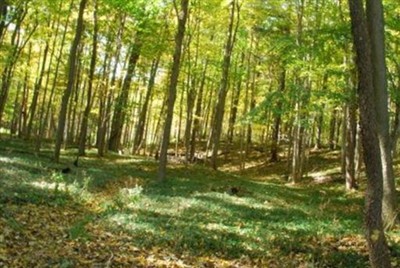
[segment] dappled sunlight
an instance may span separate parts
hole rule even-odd
[[[279,176],[279,169],[284,167],[286,163],[270,164],[256,165],[243,172],[229,172],[215,171],[203,166],[171,165],[168,172],[169,179],[161,185],[155,182],[157,162],[114,156],[109,163],[104,159],[96,159],[89,156],[81,159],[80,166],[73,169],[72,174],[61,174],[53,170],[35,169],[41,165],[18,165],[11,163],[0,162],[6,166],[6,172],[19,171],[15,176],[26,174],[24,183],[6,186],[14,191],[0,197],[6,204],[29,204],[38,210],[46,206],[58,207],[60,222],[68,222],[57,235],[66,237],[61,240],[69,258],[76,259],[76,247],[88,260],[99,252],[108,259],[113,252],[115,263],[153,263],[164,256],[172,256],[192,264],[205,259],[242,267],[244,263],[249,263],[248,267],[271,267],[267,265],[255,264],[254,259],[270,264],[279,259],[286,263],[296,259],[313,262],[314,258],[322,258],[329,265],[337,262],[335,258],[350,258],[345,263],[353,263],[353,259],[361,263],[365,262],[365,253],[359,254],[353,251],[366,247],[361,238],[351,236],[362,232],[362,194],[346,192],[335,184],[287,185]],[[335,172],[335,167],[324,170],[315,169],[313,175],[331,174]],[[48,228],[53,228],[56,223],[47,223]],[[75,205],[80,211],[73,214]],[[37,176],[32,176],[31,171],[37,171]],[[43,216],[47,219],[55,220],[49,216]],[[129,252],[129,261],[125,256]],[[231,192],[232,187],[238,192]],[[27,162],[22,158],[20,163]]]
[[[142,232],[150,233],[155,235],[157,233],[157,229],[153,226],[145,222],[137,222],[136,217],[136,215],[128,213],[124,213],[120,212],[122,213],[116,213],[107,217],[106,219],[111,225],[112,226],[117,227],[121,227],[128,231],[135,232],[135,231]]]
[[[339,173],[340,171],[340,167],[334,167],[336,168],[324,169],[326,170],[312,172],[308,172],[308,175],[318,180],[319,177],[327,176],[332,174]]]
[[[55,189],[63,191],[68,191],[68,186],[66,183],[62,182],[61,183],[55,182],[37,181],[33,182],[31,182],[30,185],[34,186],[34,187],[42,189],[46,189],[55,190]]]
[[[13,163],[17,162],[14,160],[16,159],[12,157],[8,157],[0,156],[0,162],[7,163]]]

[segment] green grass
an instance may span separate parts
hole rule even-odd
[[[344,183],[287,185],[279,179],[269,180],[268,176],[252,178],[250,174],[241,175],[233,173],[214,171],[202,166],[191,166],[173,165],[168,171],[168,180],[161,184],[156,182],[157,163],[149,159],[137,157],[121,157],[113,155],[106,159],[98,159],[93,152],[81,160],[80,167],[73,169],[72,174],[62,175],[55,171],[74,160],[71,150],[61,161],[65,164],[57,165],[50,161],[50,151],[39,156],[11,149],[23,146],[16,141],[0,143],[0,215],[12,229],[26,228],[13,214],[17,213],[15,207],[30,203],[39,208],[54,207],[60,210],[66,207],[80,211],[81,215],[72,221],[65,229],[67,239],[87,241],[96,240],[96,235],[90,231],[93,226],[114,234],[124,233],[131,237],[133,246],[150,251],[160,247],[175,256],[196,258],[209,257],[226,260],[251,259],[257,267],[257,260],[268,260],[278,264],[285,263],[285,267],[297,267],[301,265],[308,267],[366,267],[368,262],[362,237],[363,233],[362,215],[363,205],[362,193],[345,193]],[[400,247],[394,243],[392,250],[393,257],[400,256]],[[238,195],[227,194],[230,187],[240,188]],[[396,239],[400,236],[399,231],[389,234]]]

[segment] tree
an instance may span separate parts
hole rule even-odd
[[[383,182],[383,191],[382,214],[385,228],[390,228],[396,220],[397,215],[396,206],[396,190],[394,178],[391,150],[391,144],[389,132],[388,96],[387,87],[385,55],[384,28],[383,9],[381,0],[366,0],[366,15],[368,28],[371,44],[371,58],[373,70],[373,80],[376,114],[379,119],[377,125],[379,142],[382,160]]]
[[[56,135],[56,139],[54,155],[54,161],[59,162],[61,146],[63,141],[64,133],[66,122],[68,105],[71,94],[72,93],[76,76],[76,66],[77,60],[78,47],[80,43],[83,31],[84,25],[84,12],[87,0],[82,0],[80,1],[78,17],[76,28],[75,35],[70,51],[68,63],[68,80],[66,88],[63,94],[61,106],[58,119],[58,126]]]
[[[366,211],[365,215],[366,231],[366,237],[368,244],[370,256],[370,262],[372,267],[391,267],[389,252],[384,233],[382,221],[382,211],[383,181],[381,155],[377,130],[377,116],[375,108],[374,93],[373,69],[371,55],[370,38],[367,29],[367,24],[363,8],[363,4],[361,0],[349,0],[350,13],[354,46],[356,54],[356,59],[359,83],[358,88],[360,113],[361,135],[364,150],[363,155],[366,168],[366,173],[368,182],[366,193]]]
[[[116,101],[112,122],[109,143],[109,150],[113,151],[117,151],[120,149],[120,145],[122,134],[122,130],[124,123],[126,115],[126,111],[128,103],[130,87],[135,70],[137,62],[139,58],[142,45],[142,34],[140,28],[136,34],[136,40],[132,45],[130,49],[130,53],[128,61],[128,67],[127,72],[124,79],[121,91]]]
[[[138,123],[136,127],[136,130],[134,139],[133,152],[136,153],[140,150],[143,141],[144,135],[145,125],[147,118],[147,113],[148,113],[151,96],[152,96],[155,83],[155,80],[160,60],[160,55],[158,55],[156,59],[154,59],[151,66],[150,75],[144,102],[141,108],[139,115]]]
[[[239,24],[240,6],[237,0],[233,0],[230,4],[231,8],[229,25],[228,28],[228,34],[226,42],[224,51],[224,55],[222,67],[222,72],[217,102],[214,115],[214,120],[212,132],[212,156],[211,161],[213,169],[217,169],[217,159],[218,153],[224,114],[226,97],[227,93],[228,87],[229,72],[231,63],[232,52],[235,44],[236,36]],[[235,19],[235,15],[237,16],[236,27],[234,28]]]
[[[108,53],[105,59],[105,69],[111,69],[111,64],[114,64],[111,73],[109,80],[107,76],[108,71],[104,70],[104,76],[105,84],[104,88],[100,93],[99,114],[98,118],[97,137],[97,147],[99,156],[104,156],[106,148],[106,141],[107,131],[109,124],[111,113],[111,109],[114,91],[115,86],[116,88],[117,72],[120,61],[122,46],[122,38],[124,34],[125,30],[126,19],[126,15],[124,13],[118,16],[119,20],[119,25],[117,31],[116,36],[111,35],[109,38],[107,47],[114,43],[110,39],[115,40],[115,49],[110,57],[114,60],[108,60]]]
[[[6,64],[1,74],[0,103],[0,124],[1,126],[4,111],[10,90],[12,77],[18,60],[23,50],[37,28],[39,24],[37,20],[32,24],[31,28],[23,39],[22,29],[22,25],[28,13],[29,9],[29,2],[25,2],[15,7],[15,14],[14,16],[15,20],[15,24],[14,29],[12,33],[10,45],[9,53],[6,60]]]
[[[85,155],[85,148],[87,137],[87,132],[88,126],[89,116],[93,103],[93,89],[94,77],[96,66],[97,55],[98,45],[98,34],[99,28],[98,24],[97,15],[98,5],[97,0],[95,0],[94,6],[93,19],[94,27],[92,45],[92,54],[90,63],[90,67],[88,81],[89,85],[88,83],[87,101],[82,120],[80,129],[79,146],[79,155]]]
[[[185,29],[188,13],[189,0],[181,0],[180,9],[179,11],[175,0],[174,0],[174,4],[178,22],[178,26],[177,31],[175,37],[175,48],[173,57],[173,61],[171,69],[168,91],[167,110],[167,114],[165,120],[164,128],[161,147],[159,162],[158,174],[158,179],[163,182],[166,178],[167,154],[172,123],[174,106],[176,97],[176,91],[180,70],[180,66],[182,53],[183,41],[185,34]]]
[[[271,152],[270,161],[273,162],[277,162],[279,159],[278,154],[278,150],[279,134],[281,122],[282,114],[282,100],[279,99],[276,106],[276,110],[274,112],[274,121],[272,137]],[[286,71],[283,66],[282,69],[281,73],[279,77],[279,93],[282,95],[285,89]]]

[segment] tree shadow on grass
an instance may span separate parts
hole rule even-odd
[[[226,196],[213,194],[211,195],[199,195],[187,200],[191,205],[179,211],[171,211],[160,208],[151,210],[139,208],[119,212],[119,220],[125,215],[130,218],[126,221],[126,225],[121,222],[117,226],[115,221],[111,225],[129,232],[143,246],[150,249],[154,247],[164,248],[178,256],[184,254],[194,256],[215,256],[226,259],[237,259],[243,256],[255,259],[270,258],[278,258],[289,259],[298,257],[300,261],[313,263],[318,267],[359,267],[364,267],[367,260],[364,255],[352,249],[334,250],[334,246],[329,244],[322,246],[319,240],[324,239],[325,233],[321,234],[315,219],[310,218],[308,214],[299,209],[287,209],[274,207],[268,208],[253,207],[249,204],[233,203]],[[153,195],[149,198],[164,202],[168,201],[162,196]],[[112,219],[115,215],[109,213],[108,220]]]

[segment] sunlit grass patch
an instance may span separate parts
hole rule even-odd
[[[0,168],[13,173],[5,179],[0,180],[0,206],[7,209],[7,220],[0,223],[15,226],[15,233],[21,223],[15,212],[20,207],[35,208],[46,221],[53,221],[48,226],[57,226],[57,216],[63,225],[59,227],[60,240],[69,250],[65,260],[74,264],[80,263],[78,253],[86,252],[88,256],[97,256],[108,259],[114,253],[114,260],[123,263],[126,253],[139,254],[149,253],[144,257],[147,261],[158,258],[159,252],[186,261],[193,267],[199,267],[211,260],[239,267],[267,267],[322,267],[364,267],[367,262],[362,225],[363,193],[345,193],[344,184],[339,183],[286,185],[283,179],[271,179],[271,176],[278,176],[285,163],[272,164],[250,167],[251,173],[241,172],[234,173],[215,171],[203,166],[170,165],[167,173],[168,179],[165,183],[156,183],[157,163],[151,159],[113,155],[104,159],[97,158],[94,151],[89,151],[87,156],[80,159],[80,165],[69,174],[61,174],[55,169],[63,166],[51,164],[48,159],[27,154],[12,158],[12,161],[0,161]],[[335,172],[329,155],[324,161],[330,166],[319,166],[314,172]],[[62,159],[63,163],[72,163],[76,149],[66,152]],[[396,248],[398,233],[391,233],[391,246]],[[71,214],[75,206],[80,208],[79,213]],[[7,155],[0,153],[1,159],[8,159]],[[238,193],[231,191],[233,186]],[[258,174],[257,179],[251,174]]]

